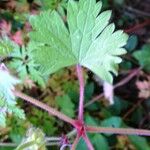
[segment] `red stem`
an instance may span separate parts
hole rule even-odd
[[[94,148],[92,144],[87,135],[86,133],[84,136],[82,136],[86,143],[88,147],[88,150],[94,150]]]
[[[82,123],[83,121],[83,114],[84,100],[84,84],[83,71],[81,66],[79,65],[76,66],[76,67],[78,79],[79,79],[80,89],[80,94],[79,103],[79,107],[78,111],[79,109],[78,116],[78,121],[79,119]]]
[[[114,85],[114,89],[118,88],[118,87],[122,86],[128,82],[135,76],[136,76],[141,69],[142,68],[136,68],[138,69],[134,69],[131,73],[132,74],[130,74],[119,82]],[[100,99],[105,95],[102,93],[96,96],[91,100],[84,105],[84,108],[87,107]]]
[[[133,135],[149,136],[150,136],[150,130],[138,129],[133,129],[119,128],[114,128],[104,127],[100,127],[86,126],[86,130],[87,132],[96,133],[107,133],[118,134]]]
[[[76,147],[80,139],[80,135],[79,137],[78,133],[72,145],[71,150],[76,150]]]
[[[139,29],[144,27],[145,26],[150,25],[150,20],[146,20],[145,22],[137,24],[138,25],[133,25],[135,26],[128,28],[130,29],[128,29],[123,30],[127,33],[132,33]]]
[[[69,123],[74,126],[75,122],[75,121],[62,113],[53,108],[52,108],[46,104],[43,103],[38,100],[35,99],[20,92],[15,90],[14,92],[13,90],[14,95],[17,97],[19,97],[24,100],[31,103],[32,104],[48,112],[52,115],[57,117],[62,120],[68,123]]]

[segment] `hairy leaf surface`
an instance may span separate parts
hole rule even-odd
[[[33,28],[33,32],[30,33],[30,39],[36,43],[36,47],[34,47],[34,58],[41,66],[41,72],[44,74],[49,74],[54,72],[61,68],[68,66],[79,64],[89,69],[95,73],[103,79],[109,81],[107,82],[112,82],[112,77],[111,72],[117,74],[118,65],[121,61],[121,58],[117,56],[123,54],[126,52],[122,47],[126,44],[128,37],[123,31],[115,31],[115,26],[112,24],[108,25],[111,15],[111,11],[106,11],[99,14],[102,5],[100,1],[97,4],[95,0],[81,0],[78,2],[71,0],[68,2],[67,13],[67,26],[63,21],[59,14],[55,11],[46,11],[42,13],[38,16],[31,16],[30,22]]]
[[[16,103],[15,97],[12,91],[15,87],[14,86],[20,82],[19,80],[12,76],[11,76],[6,67],[4,64],[0,64],[0,126],[5,126],[6,124],[6,118],[5,118],[8,112],[9,114],[14,113],[14,115],[20,118],[25,119],[24,111],[19,108],[17,108]]]

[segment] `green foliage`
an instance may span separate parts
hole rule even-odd
[[[138,37],[135,35],[131,35],[133,36],[130,36],[125,47],[129,52],[130,52],[135,49],[138,43]]]
[[[66,5],[67,0],[40,0],[42,7],[44,10],[51,9],[56,9],[61,5],[62,6]]]
[[[142,67],[147,70],[150,71],[150,44],[147,44],[143,46],[142,49],[137,51],[133,53],[133,55],[139,62],[139,63],[141,66]]]
[[[42,150],[46,150],[45,141],[45,136],[43,132],[39,129],[37,128],[38,129],[31,127],[33,128],[28,129],[26,136],[22,141],[20,145],[15,149],[18,150],[34,150],[32,149],[36,150],[40,150],[38,149]]]
[[[128,136],[130,140],[136,148],[138,150],[150,150],[150,147],[146,139],[143,137],[138,136],[134,135],[135,136]]]
[[[43,78],[42,79],[41,74],[37,69],[38,67],[39,66],[34,63],[34,60],[32,56],[32,49],[31,51],[30,46],[29,44],[27,48],[23,46],[23,47],[19,48],[21,47],[15,47],[13,52],[11,54],[12,58],[13,58],[11,62],[10,63],[10,67],[11,67],[16,70],[20,78],[23,80],[27,79],[27,77],[28,77],[39,84],[40,86],[45,87],[45,82]]]
[[[32,126],[37,126],[41,129],[42,129],[43,132],[46,133],[47,136],[51,136],[52,135],[57,131],[57,127],[55,125],[56,121],[55,118],[50,116],[47,112],[42,112],[44,111],[37,109],[39,108],[32,108],[32,111],[29,113],[27,115],[28,120],[34,125]]]
[[[0,126],[4,126],[2,127],[6,126],[6,112],[1,112],[0,115]],[[2,108],[1,107],[1,109],[2,109]]]
[[[19,80],[12,76],[11,76],[6,67],[4,64],[1,64],[0,69],[0,77],[1,75],[0,80],[0,110],[1,114],[0,117],[1,119],[0,124],[1,122],[0,126],[5,126],[6,124],[6,120],[5,118],[7,113],[14,113],[14,115],[20,118],[25,119],[25,116],[23,110],[20,109],[16,107],[16,102],[15,97],[12,91],[14,88],[14,86],[20,82]]]
[[[105,150],[109,150],[109,148],[108,143],[106,139],[103,135],[99,134],[95,134],[93,135],[89,134],[88,136],[89,136],[91,141],[93,145],[95,150],[100,150],[98,149]],[[82,138],[81,138],[78,144],[76,149],[79,150],[87,150],[87,148],[86,144]]]
[[[85,90],[85,99],[86,101],[91,99],[93,95],[94,91],[94,83],[92,82],[87,84],[86,83]]]
[[[114,104],[106,108],[108,112],[109,111],[113,117],[114,116],[116,115],[116,116],[120,114],[121,114],[121,112],[125,111],[128,107],[129,106],[129,102],[128,102],[124,100],[119,97],[115,96],[114,99]]]
[[[117,128],[121,127],[122,119],[119,117],[117,117],[113,116],[113,117],[106,119],[105,120],[101,122],[101,126],[106,127],[112,127]]]
[[[87,150],[87,147],[85,141],[81,138],[78,144],[76,149],[79,150]]]
[[[103,135],[99,134],[95,134],[91,139],[92,143],[94,146],[95,150],[100,150],[98,149],[103,150],[109,150],[109,148],[108,143],[106,139]]]
[[[62,112],[67,115],[71,117],[74,117],[75,114],[74,109],[74,103],[73,103],[68,95],[64,95],[62,96],[56,97],[56,102]]]
[[[13,116],[7,119],[7,126],[10,127],[11,127],[11,129],[9,133],[9,137],[11,140],[13,142],[17,144],[20,144],[22,140],[22,139],[25,135],[26,131],[30,124],[29,123],[27,120],[26,118],[26,120],[22,120],[17,117]]]
[[[108,118],[104,120],[101,122],[101,126],[105,127],[109,127],[120,128],[122,123],[122,119],[120,117],[116,117],[115,116]],[[109,134],[105,134],[109,136],[112,135],[111,133]]]
[[[40,71],[44,74],[49,74],[54,72],[64,67],[79,64],[89,69],[95,73],[103,79],[109,81],[107,82],[112,82],[112,76],[110,72],[112,72],[117,75],[118,64],[122,60],[117,56],[125,53],[125,50],[121,47],[125,45],[128,37],[123,31],[118,31],[114,32],[115,28],[114,24],[108,25],[111,14],[111,11],[106,11],[100,14],[99,14],[101,6],[102,6],[101,2],[96,3],[95,0],[81,0],[78,2],[71,0],[68,2],[67,13],[67,19],[68,27],[67,29],[62,19],[59,14],[55,11],[46,11],[42,13],[38,16],[33,16],[29,19],[34,31],[30,33],[30,38],[35,42],[36,46],[33,52],[33,57],[36,62],[41,65]]]
[[[98,125],[98,124],[96,120],[92,117],[90,115],[86,115],[85,117],[85,121],[87,125],[99,126]]]
[[[0,39],[0,56],[8,56],[9,53],[10,55],[10,53],[13,49],[15,45],[8,37],[3,37],[3,39]]]

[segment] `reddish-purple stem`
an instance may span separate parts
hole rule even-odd
[[[80,139],[80,135],[79,137],[78,133],[72,145],[71,150],[76,150],[76,147]]]
[[[135,76],[136,76],[141,69],[142,68],[136,68],[138,69],[134,69],[131,73],[132,74],[130,74],[125,78],[123,79],[119,82],[114,85],[114,89],[118,88],[118,87],[122,86],[128,82]],[[97,101],[105,95],[102,93],[100,94],[99,95],[95,97],[84,105],[84,108],[87,107]]]
[[[87,144],[88,150],[94,150],[94,148],[92,144],[87,135],[86,133],[84,136],[82,136],[86,143]]]
[[[80,89],[80,94],[79,103],[79,107],[78,112],[79,110],[78,115],[78,121],[79,119],[82,123],[83,119],[83,112],[84,98],[84,84],[83,71],[81,66],[79,65],[77,65],[76,68],[79,81]]]
[[[28,102],[29,102],[34,105],[48,112],[52,115],[57,117],[62,120],[69,123],[74,126],[75,122],[75,121],[62,113],[53,108],[52,108],[46,104],[43,103],[38,100],[35,99],[20,92],[15,90],[14,92],[13,90],[14,95],[21,98],[22,99]]]
[[[118,134],[133,135],[150,136],[150,130],[138,129],[121,128],[114,128],[104,127],[100,127],[86,126],[86,130],[87,132],[96,133],[107,133]]]

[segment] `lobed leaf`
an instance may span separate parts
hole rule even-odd
[[[22,109],[18,108],[17,109],[15,97],[12,91],[13,90],[15,85],[19,83],[20,83],[20,81],[14,77],[12,76],[11,76],[6,67],[4,64],[0,64],[0,126],[5,126],[6,124],[6,117],[7,113],[11,114],[12,113],[16,114],[14,115],[22,119],[25,119],[24,111]]]
[[[115,26],[112,24],[108,25],[111,15],[111,11],[106,11],[99,14],[102,4],[101,2],[96,3],[96,0],[81,0],[78,2],[73,0],[69,0],[67,10],[67,26],[63,21],[61,17],[55,10],[42,12],[39,16],[33,16],[29,19],[34,31],[30,33],[31,41],[35,41],[36,45],[33,52],[35,61],[42,67],[40,69],[43,74],[50,74],[64,67],[79,64],[89,69],[95,73],[104,80],[106,80],[111,83],[113,81],[111,72],[117,75],[118,65],[121,61],[121,58],[117,55],[123,55],[126,51],[122,47],[126,44],[128,37],[123,31],[115,31]]]

